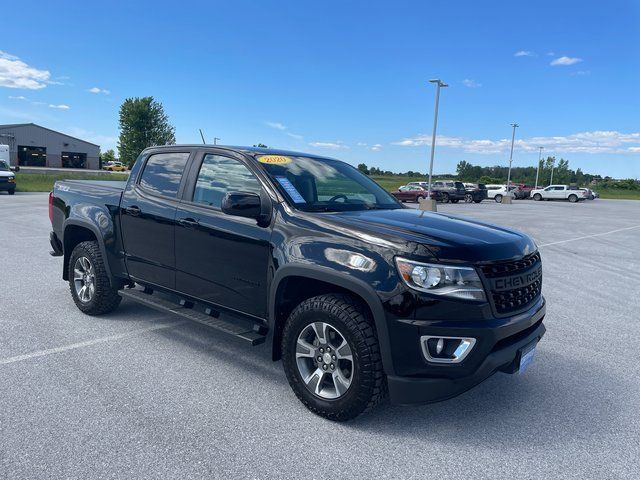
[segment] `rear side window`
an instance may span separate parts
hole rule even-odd
[[[143,188],[154,194],[172,197],[176,197],[189,155],[189,153],[161,153],[150,156],[145,165],[139,184]]]
[[[259,194],[261,189],[261,185],[257,179],[249,169],[242,163],[234,159],[217,155],[207,154],[204,158],[198,175],[193,197],[194,202],[201,203],[221,209],[222,201],[226,193],[231,192],[246,192]]]

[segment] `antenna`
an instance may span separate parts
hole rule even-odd
[[[202,130],[203,129],[199,129],[200,134],[202,139],[202,143],[205,144],[206,144]]]

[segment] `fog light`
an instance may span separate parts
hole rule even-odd
[[[423,353],[427,361],[435,363],[458,363],[464,360],[473,348],[476,342],[476,338],[466,337],[449,337],[427,336],[421,336],[420,341]]]

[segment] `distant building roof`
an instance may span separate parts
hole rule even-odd
[[[100,147],[100,145],[95,144],[91,142],[69,135],[65,133],[61,132],[38,125],[34,123],[22,123],[18,124],[4,124],[0,125],[0,130],[8,128],[19,127],[29,126],[33,126],[61,135],[86,143],[93,146]]]

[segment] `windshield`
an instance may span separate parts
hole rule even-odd
[[[283,194],[294,207],[306,211],[347,211],[377,209],[395,209],[403,207],[393,197],[373,181],[353,167],[341,161],[298,156],[264,155],[258,157],[258,160]]]
[[[1,161],[0,159],[0,171],[10,171],[10,168],[8,164],[4,161]]]

